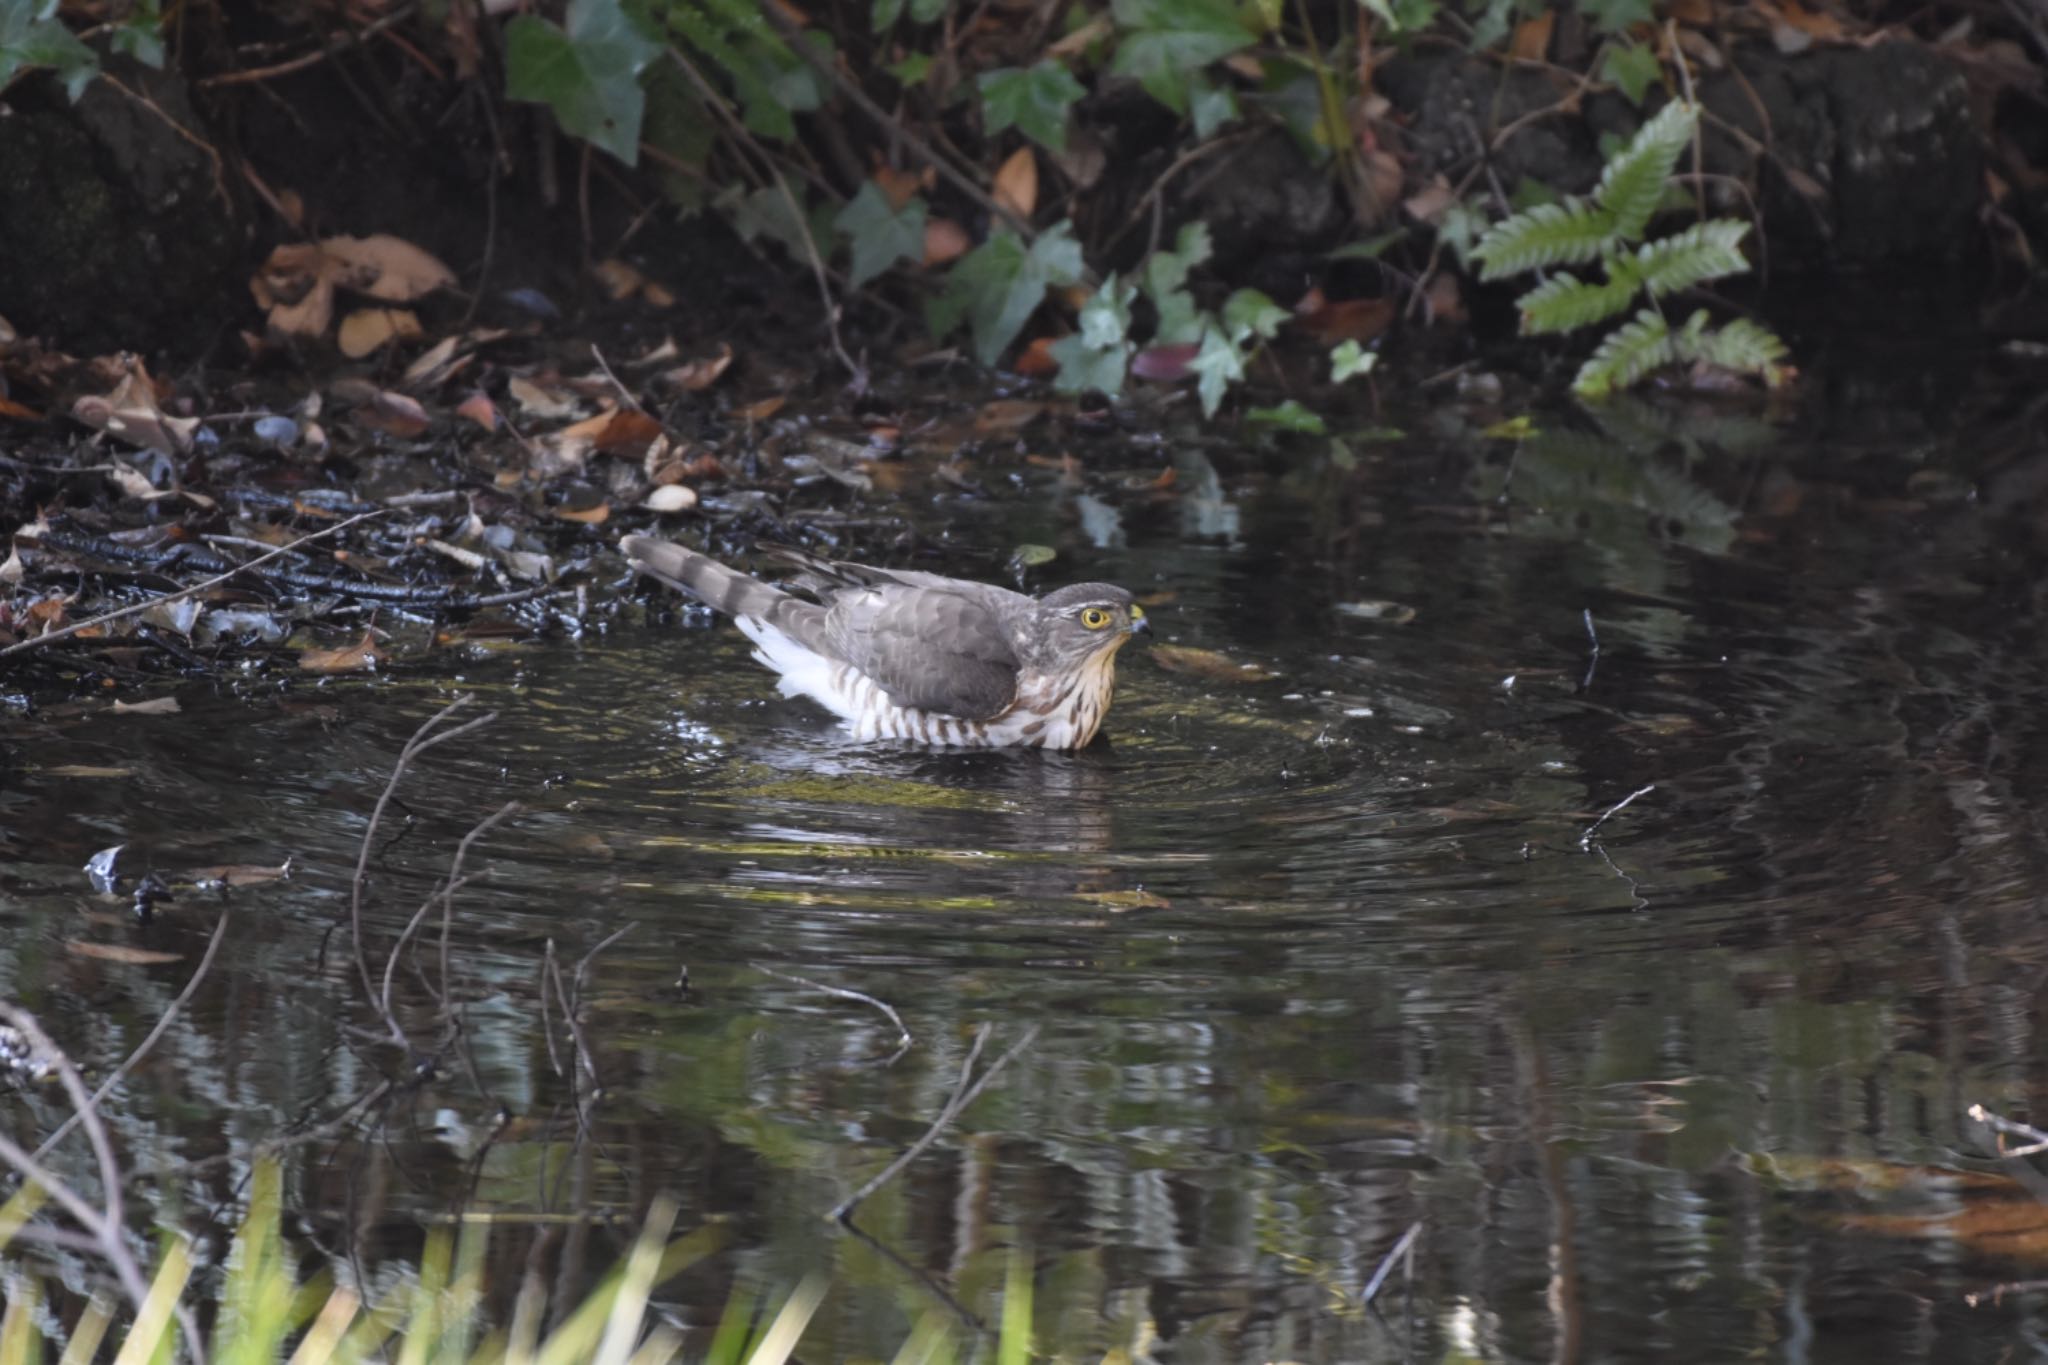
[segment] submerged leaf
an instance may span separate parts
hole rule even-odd
[[[1213,681],[1237,684],[1255,683],[1273,680],[1281,675],[1258,663],[1238,661],[1220,652],[1189,646],[1158,644],[1147,649],[1147,655],[1161,667],[1170,671]]]

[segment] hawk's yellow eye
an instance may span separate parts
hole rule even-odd
[[[1079,618],[1084,627],[1093,630],[1099,630],[1108,626],[1112,620],[1110,612],[1097,606],[1083,609]]]

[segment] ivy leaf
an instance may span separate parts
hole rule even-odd
[[[1240,110],[1234,94],[1231,90],[1202,81],[1196,84],[1192,94],[1191,109],[1194,131],[1198,141],[1206,140],[1221,127],[1240,118]]]
[[[792,188],[788,197],[776,185],[767,185],[741,197],[731,190],[715,202],[728,212],[733,227],[746,242],[762,235],[781,243],[794,260],[807,261],[815,243],[827,241],[832,223],[827,219],[822,236],[818,223],[804,221],[819,215],[808,214],[801,219],[791,205],[791,196],[801,207],[803,195],[800,185]]]
[[[1270,340],[1291,315],[1258,289],[1244,288],[1233,292],[1225,302],[1221,315],[1231,340],[1240,345],[1250,336],[1255,335],[1264,340]]]
[[[907,88],[922,84],[935,62],[930,54],[914,53],[884,68],[899,84]]]
[[[1053,387],[1061,393],[1075,394],[1095,389],[1113,399],[1119,397],[1127,372],[1133,345],[1126,341],[1107,347],[1090,347],[1077,333],[1052,342],[1048,352],[1060,365]]]
[[[1096,348],[1108,347],[1127,339],[1131,320],[1131,303],[1136,294],[1135,287],[1123,282],[1112,272],[1084,305],[1079,314],[1080,336],[1086,345]]]
[[[1370,373],[1376,364],[1378,353],[1365,350],[1357,340],[1345,340],[1330,351],[1333,383],[1342,383],[1356,376]]]
[[[1608,47],[1602,69],[1603,78],[1613,83],[1631,102],[1639,107],[1647,90],[1662,74],[1661,65],[1652,48],[1632,42],[1621,42]]]
[[[1134,347],[1127,338],[1131,320],[1130,305],[1137,289],[1111,273],[1079,312],[1080,331],[1053,343],[1049,350],[1060,366],[1054,387],[1064,393],[1080,393],[1093,388],[1113,398],[1119,397]]]
[[[1247,420],[1257,425],[1274,427],[1278,429],[1313,435],[1324,435],[1327,430],[1324,420],[1320,415],[1308,409],[1296,400],[1289,399],[1278,405],[1253,408],[1246,412]]]
[[[22,0],[0,4],[0,88],[4,88],[21,69],[36,67],[52,67],[72,101],[76,101],[99,70],[96,53],[74,36],[55,14],[56,4],[39,5]]]
[[[1166,296],[1182,289],[1192,268],[1208,260],[1214,251],[1207,225],[1199,220],[1184,225],[1177,236],[1175,248],[1170,251],[1155,251],[1145,262],[1142,279],[1145,292],[1155,304],[1163,307]]]
[[[905,0],[874,0],[871,12],[871,30],[876,33],[882,33],[895,25],[903,10]]]
[[[1044,60],[1029,68],[1007,68],[983,73],[978,79],[986,134],[992,136],[1009,127],[1018,126],[1027,136],[1056,152],[1064,151],[1069,109],[1086,93],[1080,82],[1055,60]]]
[[[1254,38],[1228,0],[1113,0],[1112,11],[1123,33],[1111,67],[1113,74],[1135,77],[1147,92],[1179,114],[1188,112],[1191,74],[1220,58],[1250,45]]]
[[[901,259],[921,260],[924,248],[926,206],[921,197],[913,196],[899,212],[891,209],[886,194],[870,179],[834,218],[834,226],[849,239],[851,247],[850,284],[856,290]]]
[[[123,21],[113,26],[110,39],[113,50],[131,57],[152,68],[161,69],[165,58],[160,0],[137,0]]]
[[[1634,25],[1653,21],[1654,15],[1651,0],[1579,0],[1578,9],[1593,25],[1596,31],[1604,35],[1620,33]]]
[[[1204,333],[1200,349],[1187,366],[1199,376],[1197,387],[1205,417],[1213,417],[1231,383],[1244,379],[1243,355],[1237,346],[1218,329],[1211,327]]]
[[[1069,224],[1062,223],[1042,234],[1028,249],[1016,234],[1001,230],[958,262],[948,277],[946,292],[928,308],[928,321],[936,334],[946,333],[964,317],[971,326],[977,356],[984,364],[993,365],[1028,320],[1050,286],[1076,283],[1083,271],[1081,246],[1070,234]]]
[[[913,21],[923,24],[928,24],[937,20],[945,11],[949,0],[910,0],[909,9]]]
[[[531,14],[514,17],[507,30],[507,98],[548,104],[564,129],[632,166],[636,160],[645,97],[637,79],[641,70],[659,54],[660,47],[643,36],[616,0],[570,0],[562,28]]]

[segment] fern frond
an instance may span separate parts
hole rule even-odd
[[[1641,245],[1634,258],[1643,286],[1657,299],[1693,287],[1705,281],[1741,273],[1748,267],[1739,245],[1748,230],[1748,223],[1732,219],[1718,219],[1696,224],[1673,235]]]
[[[1597,284],[1565,273],[1554,276],[1517,300],[1523,335],[1570,331],[1623,313],[1641,283],[1633,261],[1628,257],[1610,258],[1607,281]]]
[[[1755,375],[1771,388],[1779,387],[1788,376],[1780,363],[1788,353],[1785,343],[1769,329],[1748,319],[1735,319],[1719,329],[1689,329],[1678,339],[1674,349],[1675,358],[1682,361],[1700,361],[1731,372]]]
[[[1587,263],[1597,259],[1617,240],[1610,212],[1575,198],[1552,204],[1539,205],[1513,215],[1490,228],[1473,249],[1471,255],[1484,263],[1481,280],[1490,281],[1525,271],[1558,265]]]
[[[1605,338],[1581,368],[1574,381],[1574,391],[1584,398],[1595,399],[1604,397],[1615,389],[1630,387],[1651,371],[1674,360],[1672,339],[1666,321],[1652,309],[1645,309]]]
[[[1639,128],[1627,147],[1607,163],[1593,197],[1611,218],[1615,235],[1630,242],[1639,239],[1657,208],[1680,155],[1691,140],[1698,118],[1698,106],[1682,101],[1673,101]]]

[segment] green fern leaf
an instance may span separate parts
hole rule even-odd
[[[1682,361],[1700,361],[1731,372],[1755,375],[1771,387],[1778,387],[1790,377],[1780,363],[1788,353],[1785,343],[1770,330],[1748,319],[1735,319],[1719,329],[1689,328],[1676,340],[1675,358]],[[1697,316],[1704,325],[1705,315],[1703,310]]]
[[[1698,118],[1698,106],[1682,101],[1672,101],[1639,129],[1626,148],[1607,163],[1593,197],[1611,218],[1615,234],[1624,241],[1638,240],[1657,208],[1680,155],[1691,140]]]
[[[1741,273],[1748,268],[1739,246],[1749,227],[1746,223],[1731,219],[1719,219],[1697,224],[1671,236],[1641,245],[1634,258],[1643,284],[1653,297],[1659,298],[1688,289],[1706,281]]]
[[[1608,335],[1590,356],[1574,379],[1574,391],[1585,399],[1603,398],[1616,389],[1631,387],[1651,371],[1674,360],[1672,337],[1664,318],[1653,310],[1646,309]]]
[[[1609,260],[1608,279],[1598,284],[1566,274],[1556,275],[1522,296],[1516,303],[1521,315],[1521,332],[1525,335],[1570,331],[1623,314],[1641,282],[1633,260],[1625,256]]]
[[[1481,280],[1489,281],[1530,270],[1558,265],[1587,263],[1599,258],[1617,240],[1612,214],[1577,198],[1558,203],[1539,205],[1513,215],[1491,227],[1470,254],[1484,263]]]

